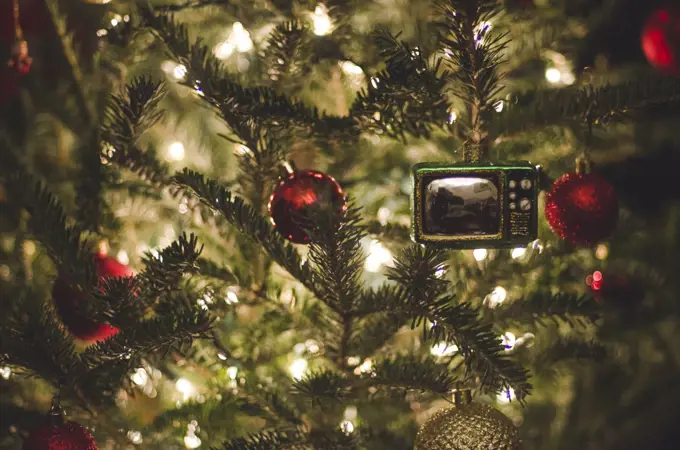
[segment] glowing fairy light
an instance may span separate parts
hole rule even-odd
[[[496,399],[498,403],[503,404],[507,404],[516,399],[515,392],[513,388],[509,388],[506,390],[504,390],[497,394]]]
[[[231,366],[227,368],[227,374],[228,376],[231,380],[235,380],[237,376],[238,372],[238,367],[235,366]]]
[[[345,74],[358,76],[359,75],[363,75],[364,72],[363,72],[362,68],[351,61],[347,60],[346,60],[339,63],[341,68]]]
[[[523,257],[526,253],[527,249],[523,247],[519,247],[514,249],[511,251],[511,257],[514,259],[518,259]]]
[[[352,367],[357,366],[361,363],[361,358],[357,356],[351,356],[347,358],[347,364]]]
[[[237,155],[242,156],[250,154],[252,154],[252,151],[246,146],[242,144],[235,144],[234,149],[234,153]]]
[[[176,141],[171,143],[168,147],[167,152],[167,159],[171,161],[180,161],[184,159],[185,155],[185,147],[180,141]]]
[[[596,249],[595,251],[595,255],[598,260],[604,260],[608,258],[609,252],[608,246],[605,244],[599,244]]]
[[[449,115],[449,123],[452,124],[457,120],[458,116],[457,112],[455,111],[451,111]]]
[[[224,352],[219,352],[218,354],[218,358],[221,360],[227,360],[228,357],[227,356]]]
[[[435,272],[435,276],[438,278],[442,278],[445,276],[446,272],[446,268],[442,267],[439,267]]]
[[[373,240],[369,245],[368,251],[368,255],[365,261],[365,268],[368,272],[372,272],[374,273],[379,271],[383,265],[391,263],[393,259],[392,253],[387,249],[377,240]]]
[[[502,100],[500,100],[495,103],[494,104],[493,106],[496,112],[502,112],[504,108],[504,101]]]
[[[138,445],[142,443],[143,441],[142,434],[140,431],[130,430],[126,433],[128,438],[133,444]]]
[[[373,88],[377,89],[379,85],[380,81],[378,77],[371,77],[370,81]]]
[[[123,20],[121,16],[117,14],[110,20],[110,22],[113,27],[115,27]]]
[[[362,364],[355,368],[354,373],[356,375],[367,374],[372,372],[373,370],[373,365],[372,360],[371,358],[367,358]]]
[[[473,257],[474,257],[476,261],[482,261],[486,259],[488,255],[488,253],[487,249],[477,249],[473,250]]]
[[[0,367],[0,376],[4,379],[6,380],[10,378],[12,373],[12,371],[10,367],[8,366],[2,366],[4,367]]]
[[[552,84],[556,84],[560,82],[562,78],[562,73],[559,69],[552,67],[547,69],[545,73],[545,77],[548,82]]]
[[[328,14],[328,10],[326,6],[322,4],[318,4],[315,9],[312,15],[313,29],[314,35],[321,36],[329,34],[332,30],[333,26],[330,18]]]
[[[350,435],[354,432],[355,428],[355,427],[352,421],[348,420],[345,420],[340,423],[340,428],[345,435]]]
[[[172,71],[172,76],[177,80],[183,80],[187,73],[187,68],[183,65],[179,64],[174,67]]]
[[[309,340],[305,341],[305,346],[308,352],[312,354],[316,354],[320,352],[320,347],[317,341],[313,339],[307,339]]]
[[[496,286],[490,294],[485,297],[484,304],[490,308],[494,308],[502,304],[505,300],[507,296],[507,292],[502,286]]]
[[[474,30],[475,34],[475,43],[479,45],[483,42],[487,34],[492,28],[492,23],[489,21],[481,21]]]
[[[302,358],[296,358],[293,362],[289,367],[289,371],[291,375],[294,380],[299,380],[303,378],[307,370],[308,366],[308,361]]]
[[[145,386],[149,379],[149,376],[147,372],[144,368],[137,368],[134,373],[131,377],[131,379],[136,385],[141,386]]]
[[[193,432],[189,432],[184,438],[184,443],[186,448],[190,449],[194,449],[200,447],[202,441],[201,441],[199,437],[194,434]]]
[[[452,355],[458,351],[458,347],[456,345],[452,344],[443,341],[436,344],[430,348],[430,353],[434,356],[439,357],[443,357]]]
[[[231,56],[234,52],[244,53],[253,49],[253,42],[249,31],[247,31],[241,22],[236,22],[232,25],[232,29],[227,39],[215,46],[214,51],[215,56],[220,59],[226,59]]]
[[[187,203],[188,202],[186,198],[183,198],[178,206],[178,210],[180,214],[185,214],[189,211],[189,207]]]
[[[197,394],[197,390],[191,382],[184,378],[179,378],[175,384],[176,389],[181,393],[183,397],[183,401],[187,401],[189,399],[193,397]]]
[[[107,35],[108,34],[108,30],[104,29],[100,29],[98,30],[97,30],[96,34],[98,37],[102,37]]]
[[[230,305],[234,304],[239,303],[239,300],[237,295],[234,291],[230,290],[229,290],[226,295],[226,300],[225,298],[226,303]]]
[[[517,339],[514,333],[510,332],[505,332],[501,337],[501,342],[505,349],[509,351],[513,349],[517,343]]]
[[[389,208],[383,207],[382,207],[378,210],[377,214],[377,218],[381,225],[386,225],[388,221],[392,216],[392,212]]]
[[[125,265],[129,264],[129,258],[128,254],[125,250],[121,250],[117,253],[116,258],[121,264],[125,264]]]

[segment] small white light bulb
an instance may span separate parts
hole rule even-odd
[[[321,36],[329,34],[332,30],[332,23],[328,15],[328,11],[325,5],[321,4],[318,4],[315,9],[312,15],[313,31],[315,35]]]
[[[525,247],[519,247],[514,249],[513,249],[511,253],[511,257],[514,259],[518,259],[523,257],[526,253],[526,251],[527,251]]]
[[[187,73],[187,69],[184,65],[178,64],[173,68],[172,73],[173,77],[177,80],[183,80]]]
[[[116,258],[120,263],[125,265],[129,264],[129,258],[128,254],[125,250],[121,250],[117,253]]]
[[[562,77],[562,73],[556,68],[548,68],[545,73],[545,77],[548,82],[554,84],[559,83]]]
[[[350,75],[363,75],[364,72],[363,72],[362,68],[351,61],[347,60],[340,62],[341,69],[347,74]]]
[[[293,379],[295,380],[299,380],[303,378],[307,370],[308,366],[308,361],[302,358],[298,358],[293,361],[293,363],[289,366],[289,370]]]
[[[392,253],[377,240],[373,240],[369,246],[368,255],[365,261],[365,268],[368,272],[372,272],[374,273],[380,271],[381,267],[386,264],[390,264],[393,260]]]
[[[238,372],[238,367],[234,366],[231,366],[227,368],[227,374],[231,380],[235,380],[237,376]]]
[[[444,341],[438,343],[431,347],[430,352],[434,356],[441,357],[450,356],[458,351],[458,347],[453,344],[449,344]]]
[[[184,437],[184,441],[186,448],[190,449],[194,449],[200,447],[201,443],[201,441],[199,437],[198,437],[193,433],[189,433]]]
[[[497,286],[490,294],[485,297],[484,304],[490,308],[494,308],[502,304],[505,300],[507,296],[507,292],[502,286]]]
[[[477,249],[473,250],[473,257],[474,257],[476,261],[482,261],[486,259],[488,255],[488,253],[487,249]]]
[[[167,154],[167,159],[171,161],[180,161],[184,159],[185,155],[185,147],[180,141],[176,141],[171,143],[168,147]]]
[[[149,378],[148,374],[144,368],[138,368],[135,372],[131,377],[132,381],[139,386],[145,386]]]
[[[355,428],[354,424],[350,421],[349,420],[345,420],[341,422],[340,427],[342,431],[345,435],[349,435],[353,433],[355,429]]]

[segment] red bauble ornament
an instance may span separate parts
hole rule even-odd
[[[59,425],[51,425],[39,428],[32,432],[24,442],[22,450],[97,450],[99,449],[95,440],[89,431],[84,427],[74,422],[67,421]]]
[[[575,244],[592,244],[609,236],[617,225],[619,208],[617,196],[613,187],[609,182],[597,174],[567,173],[555,182],[546,197],[545,216],[552,230],[561,238]]]
[[[32,62],[32,59],[29,55],[28,48],[28,44],[26,40],[20,39],[15,42],[13,46],[10,58],[8,62],[8,67],[14,71],[17,75],[22,76],[28,74],[30,70]]]
[[[88,343],[100,342],[118,333],[118,329],[107,324],[98,323],[83,315],[75,308],[78,303],[86,300],[86,295],[81,291],[73,287],[63,276],[59,276],[53,286],[53,298],[57,313],[68,330],[76,337]],[[95,259],[99,280],[109,277],[128,277],[133,276],[133,271],[127,266],[120,263],[115,259],[101,255],[96,255]]]
[[[650,15],[643,28],[641,39],[642,48],[646,57],[650,64],[660,71],[666,73],[671,74],[680,75],[680,7],[668,5],[660,8]]]
[[[319,208],[323,210],[331,210],[340,214],[346,209],[346,202],[342,188],[332,176],[313,170],[294,171],[286,176],[275,189],[269,201],[269,211],[273,224],[281,234],[294,243],[309,243],[309,237],[304,230],[305,221],[308,220],[308,213],[311,208]]]

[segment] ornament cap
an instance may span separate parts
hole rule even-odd
[[[297,171],[295,163],[291,160],[289,160],[282,163],[279,168],[281,178],[286,178],[291,175],[295,173]]]
[[[455,407],[459,407],[469,405],[472,401],[472,393],[471,389],[467,388],[457,387],[453,392],[453,401]]]
[[[53,426],[60,426],[64,424],[64,417],[65,413],[60,403],[60,395],[58,392],[53,398],[51,407],[48,413],[50,425]]]
[[[575,165],[575,172],[579,174],[590,174],[592,167],[592,163],[590,159],[585,154],[576,158]]]

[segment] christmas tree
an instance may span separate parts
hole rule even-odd
[[[680,157],[680,10],[669,1],[575,0],[254,0],[5,0],[1,1],[0,142],[0,448],[15,449],[477,449],[677,449],[680,390],[675,387],[680,370],[677,258],[680,248],[680,190],[674,180]]]

